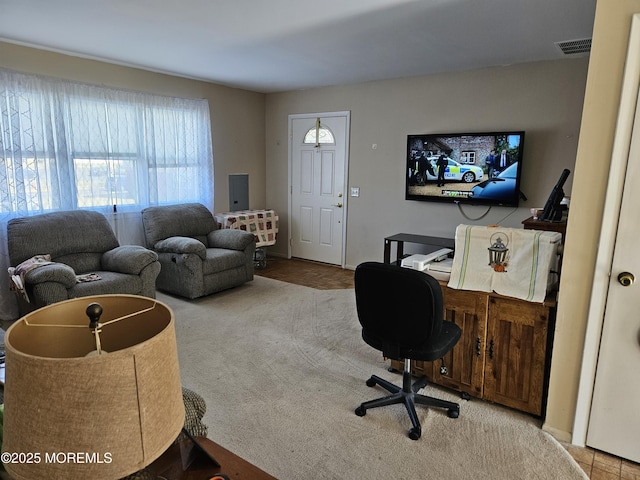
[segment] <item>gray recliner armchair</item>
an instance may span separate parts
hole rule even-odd
[[[104,215],[94,211],[75,210],[48,213],[39,215],[12,219],[7,223],[7,237],[10,264],[14,267],[27,264],[35,257],[46,257],[47,261],[38,263],[37,268],[21,268],[20,280],[24,288],[24,294],[19,297],[19,314],[23,315],[37,308],[72,298],[104,294],[131,294],[155,298],[156,293],[155,284],[160,268],[156,253],[139,245],[126,245],[120,246],[115,234]]]
[[[245,231],[219,228],[212,214],[204,205],[196,203],[149,207],[142,211],[143,226],[147,247],[157,252],[162,268],[157,280],[157,289],[191,299],[197,298],[240,285],[253,279],[254,271],[253,258],[255,250],[255,236]]]

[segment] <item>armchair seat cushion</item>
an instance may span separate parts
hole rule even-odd
[[[243,251],[229,250],[218,248],[210,248],[206,250],[206,258],[203,262],[202,266],[204,275],[208,275],[219,272],[245,266],[246,261],[246,257]]]
[[[97,271],[95,272],[101,279],[89,282],[79,282],[69,289],[69,294],[70,298],[94,295],[111,294],[129,294],[142,291],[142,281],[139,275],[131,274],[127,274],[110,271]]]

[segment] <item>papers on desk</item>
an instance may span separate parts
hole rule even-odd
[[[431,263],[438,263],[447,259],[449,255],[454,250],[446,248],[443,248],[429,254],[416,254],[406,257],[401,260],[401,267],[409,268],[421,271],[428,269]]]
[[[427,273],[439,280],[445,281],[449,279],[453,261],[449,256],[454,250],[448,248],[444,248],[429,254],[416,254],[403,258],[400,265],[405,268],[409,268]]]

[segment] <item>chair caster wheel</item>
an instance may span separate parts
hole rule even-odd
[[[368,378],[370,379],[366,380],[366,385],[369,387],[374,387],[376,384],[375,380],[372,378]]]
[[[408,433],[409,438],[413,440],[418,440],[421,436],[421,428],[419,427],[414,427],[410,429]]]
[[[459,409],[449,409],[447,412],[449,418],[458,418],[459,416]]]
[[[361,406],[360,406],[355,409],[355,414],[361,417],[366,415],[366,409]]]

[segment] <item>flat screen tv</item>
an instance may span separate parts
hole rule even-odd
[[[520,187],[523,155],[524,131],[506,131],[499,132],[456,134],[432,134],[408,135],[406,159],[406,200],[412,200],[446,202],[517,207],[521,196]]]

